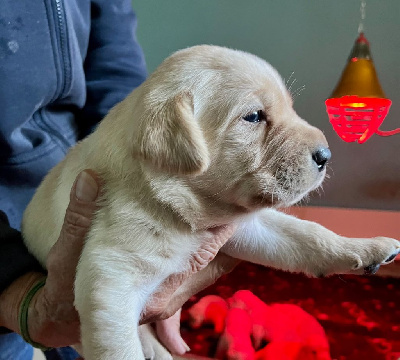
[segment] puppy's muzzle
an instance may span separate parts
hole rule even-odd
[[[312,159],[317,165],[319,173],[323,171],[326,165],[326,163],[330,160],[331,156],[331,152],[328,148],[324,147],[319,147],[312,155]]]

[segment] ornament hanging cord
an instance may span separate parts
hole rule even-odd
[[[400,133],[400,128],[395,129],[390,131],[382,131],[378,129],[377,129],[375,133],[380,136],[389,136],[394,135]]]
[[[358,33],[360,34],[364,32],[365,30],[364,19],[365,21],[366,15],[366,0],[361,0],[361,4],[360,9],[361,17],[360,22],[358,28]]]
[[[366,17],[366,0],[361,0],[360,12],[361,16],[360,22],[358,28],[358,33],[360,34],[364,32],[365,32],[365,24],[364,24]],[[382,131],[378,129],[377,129],[375,133],[380,136],[389,136],[394,135],[400,133],[400,128],[399,128],[389,131]]]

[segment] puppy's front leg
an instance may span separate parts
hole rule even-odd
[[[90,249],[90,244],[86,244],[81,256],[80,262],[78,266],[75,284],[75,305],[79,313],[81,324],[81,340],[84,360],[143,360],[144,358],[138,332],[138,325],[140,314],[149,295],[158,284],[154,277],[144,273],[145,266],[142,259],[135,258],[130,254],[120,249],[98,246]]]
[[[340,236],[316,223],[298,219],[294,217],[272,209],[265,209],[250,217],[240,224],[237,231],[221,250],[231,256],[259,264],[293,272],[302,272],[312,276],[324,276],[336,273],[349,273],[363,268],[366,273],[373,273],[378,269],[380,264],[384,264],[393,260],[400,250],[400,241],[383,237],[370,239],[347,238]]]

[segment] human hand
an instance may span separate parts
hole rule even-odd
[[[73,305],[74,299],[73,287],[77,263],[84,244],[85,237],[90,228],[92,216],[97,208],[96,199],[100,191],[100,180],[94,172],[87,170],[78,176],[71,191],[70,199],[60,237],[49,253],[46,264],[48,274],[45,286],[38,291],[31,301],[28,313],[28,330],[30,337],[33,341],[48,347],[60,347],[78,343],[80,339],[79,322],[79,316]],[[217,254],[219,250],[231,236],[235,229],[234,225],[211,229],[205,233],[203,243],[197,252],[192,256],[188,269],[185,273],[173,275],[166,279],[158,291],[147,305],[140,323],[146,323],[164,319],[171,318],[159,324],[160,339],[171,352],[182,353],[182,342],[174,334],[179,333],[179,317],[177,311],[191,296],[214,282],[223,274],[230,271],[240,261],[223,254]],[[44,274],[38,273],[28,273],[18,279],[6,290],[0,296],[0,308],[9,310],[2,313],[9,314],[9,319],[1,320],[1,324],[12,330],[19,332],[18,315],[20,304],[29,290]],[[170,323],[175,330],[169,333]]]
[[[100,181],[97,175],[91,170],[86,170],[79,174],[71,190],[69,203],[60,235],[57,241],[51,249],[46,260],[46,266],[48,273],[45,286],[40,290],[32,300],[28,315],[28,331],[32,340],[50,347],[59,347],[79,343],[80,339],[80,326],[79,317],[74,305],[74,283],[77,264],[82,250],[87,233],[90,228],[92,218],[97,208],[96,200],[98,196],[100,187]]]
[[[96,209],[95,199],[99,193],[98,189],[100,184],[99,180],[92,171],[93,178],[86,176],[87,185],[88,189],[82,192],[86,195],[90,194],[87,203],[78,200],[74,194],[76,183],[71,192],[71,201],[67,211],[63,228],[59,240],[50,251],[47,261],[48,276],[46,284],[36,301],[37,315],[40,320],[40,314],[46,314],[41,321],[32,322],[33,326],[29,325],[29,333],[34,341],[55,347],[79,343],[79,317],[73,305],[73,284],[75,277],[76,266],[81,252],[86,234],[90,227],[92,214]],[[140,323],[148,323],[163,319],[172,318],[157,324],[159,338],[172,353],[183,353],[187,348],[179,336],[179,315],[178,310],[190,297],[216,281],[220,276],[232,270],[239,260],[217,252],[232,235],[237,227],[230,225],[211,229],[204,234],[204,239],[199,249],[191,258],[185,273],[175,274],[166,279],[160,288],[147,305]],[[57,319],[50,323],[48,319]],[[37,333],[37,340],[32,336]]]
[[[28,332],[32,341],[48,347],[61,347],[79,342],[79,317],[73,305],[74,298],[73,289],[76,268],[83,245],[86,234],[90,227],[92,217],[97,207],[95,200],[99,192],[100,181],[94,173],[89,170],[80,174],[75,182],[71,191],[70,200],[66,213],[63,226],[58,240],[49,253],[46,263],[48,274],[45,286],[38,290],[29,304],[28,313]],[[28,292],[38,280],[44,278],[44,273],[30,272],[17,279],[5,290],[0,295],[0,324],[16,332],[20,332],[18,317],[20,307]]]
[[[236,225],[229,225],[210,229],[205,233],[203,242],[197,252],[192,255],[186,272],[172,275],[164,281],[157,292],[146,305],[145,311],[142,316],[141,323],[156,321],[156,330],[159,339],[163,344],[171,353],[181,355],[190,350],[180,334],[180,308],[189,298],[213,283],[221,276],[231,271],[241,261],[222,253],[218,253],[219,250],[233,234],[236,229]]]

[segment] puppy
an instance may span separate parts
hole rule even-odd
[[[273,209],[294,204],[322,183],[330,153],[324,135],[299,117],[292,108],[292,100],[279,75],[268,63],[251,54],[214,46],[196,46],[176,53],[165,60],[146,82],[110,111],[94,133],[73,148],[62,162],[51,171],[40,186],[25,213],[23,221],[23,234],[30,251],[45,265],[46,256],[59,235],[72,184],[79,171],[89,168],[97,172],[104,182],[104,193],[77,268],[75,287],[75,305],[80,315],[83,352],[85,360],[106,360],[143,359],[137,324],[146,302],[166,277],[183,271],[191,254],[198,249],[209,228],[234,222],[239,224],[237,232],[221,250],[234,257],[275,268],[317,276],[350,272],[361,268],[373,273],[380,264],[391,261],[400,250],[399,241],[386,238],[364,239],[347,239],[332,232],[315,223],[297,219]]]

